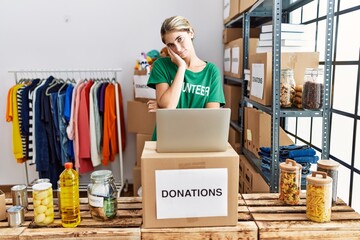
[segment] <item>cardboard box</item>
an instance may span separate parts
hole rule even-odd
[[[230,55],[231,57],[230,72],[224,71],[224,75],[232,77],[239,78],[243,77],[243,40],[244,39],[241,38],[234,40],[225,45],[225,50],[230,48],[231,49],[231,53]],[[249,38],[249,48],[248,46],[249,52],[249,60],[252,55],[256,53],[256,47],[258,42],[258,38]]]
[[[223,87],[224,91],[225,101],[226,102],[224,107],[226,108],[230,108],[231,110],[231,120],[234,121],[238,121],[239,117],[239,113],[238,111],[240,102],[242,98],[242,90],[241,86],[232,85],[226,84],[224,84]]]
[[[245,120],[244,127],[246,135],[244,141],[244,147],[250,151],[255,154],[255,156],[259,157],[258,152],[260,151],[260,147],[271,147],[271,116],[264,112],[258,110],[254,108],[244,107],[245,116]],[[284,146],[293,144],[293,141],[280,126],[279,134],[280,138],[279,139],[279,145]]]
[[[260,53],[251,55],[249,59],[251,73],[250,86],[250,99],[267,106],[272,106],[272,52],[267,53]],[[318,68],[319,64],[319,52],[298,52],[294,53],[288,52],[290,53],[281,53],[281,69],[290,68],[294,70],[294,76],[296,85],[302,85],[305,71],[305,68]]]
[[[243,37],[242,30],[243,32],[242,28],[225,28],[223,31],[223,42],[224,44],[228,43],[232,41]],[[261,28],[250,28],[250,38],[259,38]]]
[[[241,13],[245,12],[247,10],[255,4],[257,0],[242,0],[240,1],[239,12]]]
[[[265,193],[270,192],[270,188],[269,186],[259,173],[253,168],[249,161],[244,155],[240,155],[241,162],[243,162],[244,166],[244,193]]]
[[[240,142],[240,134],[237,130],[230,126],[229,129],[229,137],[228,141],[230,144],[234,149],[236,148],[236,144]]]
[[[138,166],[134,166],[133,169],[133,190],[134,196],[138,196],[138,190],[141,185],[141,167]]]
[[[144,146],[146,141],[151,141],[152,135],[148,134],[143,134],[139,133],[137,134],[136,135],[136,166],[140,167],[141,165],[141,155],[143,151]]]
[[[240,6],[240,0],[224,0],[224,13],[224,22],[225,24],[234,18],[239,14]]]
[[[143,200],[143,228],[181,227],[214,226],[236,226],[238,219],[237,215],[238,195],[239,165],[239,156],[229,144],[228,149],[224,152],[173,153],[158,153],[156,150],[156,142],[146,142],[141,158],[142,162],[141,164]]]
[[[5,220],[6,218],[6,209],[5,194],[4,192],[0,190],[0,221]]]
[[[129,132],[136,133],[149,134],[153,134],[153,133],[155,126],[156,115],[155,112],[148,112],[148,108],[147,104],[139,101],[128,101],[127,106],[127,131]]]
[[[156,93],[155,89],[153,89],[147,86],[149,75],[148,75],[146,70],[136,70],[135,69],[133,78],[134,90],[134,96],[135,100],[137,100],[145,102],[150,99],[156,99]]]

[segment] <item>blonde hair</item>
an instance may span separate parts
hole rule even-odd
[[[164,21],[161,27],[161,38],[163,43],[165,43],[164,38],[165,34],[172,31],[179,31],[194,32],[194,31],[189,21],[185,18],[181,16],[174,16],[166,19]]]

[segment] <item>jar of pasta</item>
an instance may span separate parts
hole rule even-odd
[[[285,204],[294,205],[298,204],[299,200],[300,200],[301,182],[301,165],[296,163],[294,160],[290,159],[286,159],[286,161],[280,164],[279,191],[279,200],[285,203]]]
[[[283,107],[291,107],[295,96],[295,88],[294,71],[291,69],[283,69],[281,70],[280,87],[280,106]]]
[[[326,172],[317,171],[313,171],[312,174],[307,176],[306,201],[306,214],[307,218],[315,222],[329,222],[331,219],[331,209],[332,203],[331,205],[332,191],[332,177],[327,176]]]
[[[33,194],[34,218],[34,221],[36,225],[41,226],[45,226],[53,222],[54,220],[53,194],[52,189],[52,184],[47,182],[41,182],[43,183],[38,183],[32,186]]]
[[[337,189],[338,175],[338,171],[339,163],[335,162],[337,161],[329,160],[319,160],[317,163],[317,171],[321,171],[326,172],[328,176],[332,178],[333,182],[332,183],[332,205],[334,205],[336,204],[337,196]]]

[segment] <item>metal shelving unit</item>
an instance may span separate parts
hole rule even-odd
[[[270,170],[270,179],[261,172],[261,160],[257,158],[249,151],[243,148],[243,153],[254,167],[266,181],[270,187],[270,192],[278,192],[279,160],[279,140],[280,118],[285,117],[322,117],[323,121],[322,132],[323,132],[322,153],[322,158],[327,159],[329,155],[330,97],[331,89],[332,42],[334,7],[334,0],[328,0],[327,8],[325,45],[324,82],[323,109],[320,111],[312,111],[292,108],[288,109],[280,107],[280,88],[281,38],[281,24],[283,19],[288,13],[314,0],[299,0],[295,1],[287,0],[259,0],[246,12],[241,14],[225,25],[225,27],[237,27],[241,26],[243,30],[243,69],[249,69],[248,58],[250,27],[255,27],[272,20],[273,28],[273,36],[272,63],[273,99],[271,107],[265,106],[249,99],[247,96],[247,83],[241,79],[236,79],[225,76],[225,80],[231,82],[242,82],[242,97],[241,108],[239,112],[240,126],[236,123],[231,123],[231,125],[240,132],[240,142],[242,146],[244,145],[243,132],[243,128],[244,124],[243,119],[244,112],[243,107],[248,103],[259,109],[271,115],[271,156],[272,162]]]

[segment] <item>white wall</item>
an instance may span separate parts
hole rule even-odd
[[[8,73],[9,70],[30,69],[81,69],[122,68],[121,81],[126,114],[126,102],[133,99],[132,74],[136,59],[140,52],[155,49],[159,50],[163,47],[160,38],[160,25],[165,18],[174,15],[182,15],[189,19],[195,30],[195,46],[199,57],[205,60],[213,62],[222,70],[222,37],[223,21],[222,0],[139,0],[135,1],[95,0],[65,0],[59,1],[37,0],[1,0],[0,5],[0,79],[1,83],[0,92],[0,153],[0,185],[22,183],[26,183],[24,164],[17,164],[12,153],[12,124],[5,121],[6,101],[7,91],[14,83],[14,76]],[[125,178],[132,182],[132,168],[135,162],[135,135],[127,133],[127,146],[123,155],[125,164]],[[30,181],[38,177],[34,166],[29,166]],[[118,180],[119,166],[117,162],[112,164],[113,173]]]

